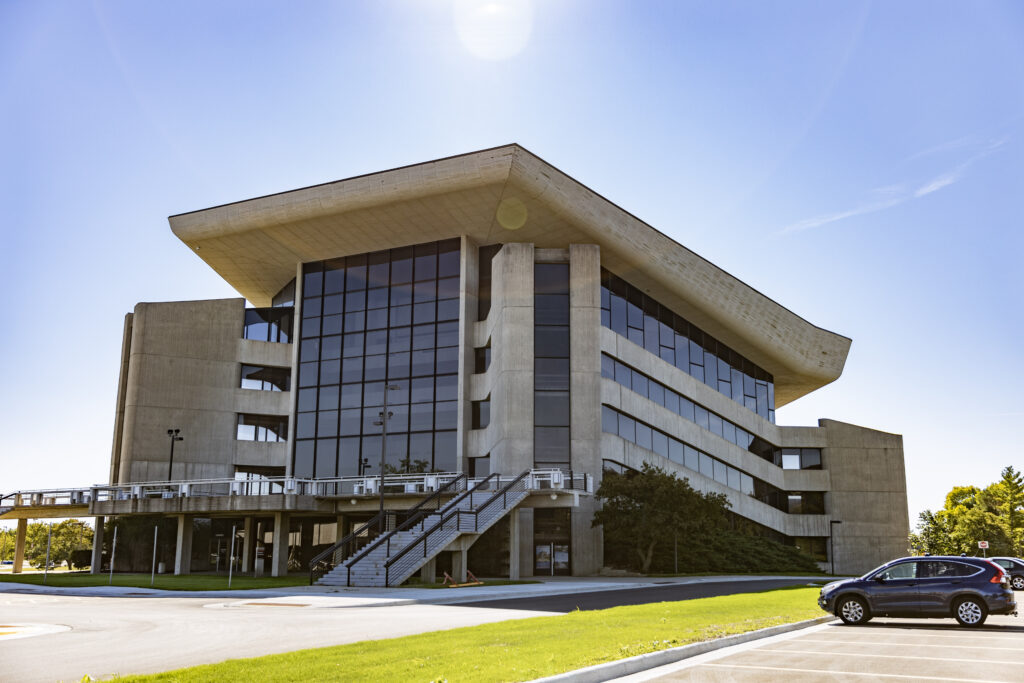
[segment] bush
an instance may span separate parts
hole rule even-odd
[[[92,556],[92,551],[89,549],[72,550],[68,562],[71,569],[82,569],[91,566]]]

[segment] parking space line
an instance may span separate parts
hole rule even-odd
[[[800,638],[799,642],[835,644],[865,645],[880,646],[905,647],[909,644],[903,643],[896,643],[880,641],[837,640],[833,638],[823,639]],[[1024,647],[1017,648],[993,646],[977,646],[956,645],[957,649],[992,650],[1015,651],[1024,651]],[[916,643],[912,647],[927,647],[948,649],[950,645],[934,644],[924,644]]]
[[[954,638],[959,640],[971,638],[972,639],[1005,639],[1020,640],[1024,635],[1024,631],[1018,635],[994,635],[996,631],[983,631],[983,633],[992,635],[954,634],[936,633],[930,630],[908,628],[893,627],[884,629],[887,636],[914,636],[924,638]],[[847,629],[847,627],[839,626],[829,626],[829,628],[838,628]]]
[[[945,681],[961,683],[1011,683],[1006,681],[1000,681],[989,679],[976,679],[893,674],[879,673],[868,673],[845,671],[836,671],[824,669],[814,669],[783,667],[774,667],[732,664],[707,663],[700,666],[724,668],[743,669],[759,671],[773,671],[799,673],[832,674],[836,676],[851,677],[860,677],[876,679],[883,678],[918,680]]]
[[[797,654],[816,655],[845,656],[862,658],[866,657],[892,659],[922,660],[934,662],[951,662],[997,664],[1003,664],[1017,666],[1024,664],[1022,661],[1009,661],[985,659],[946,658],[938,657],[925,657],[909,655],[889,655],[862,653],[855,653],[828,651],[812,651],[798,650],[758,648],[752,651],[775,654]]]

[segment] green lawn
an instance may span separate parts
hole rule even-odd
[[[757,629],[824,616],[816,603],[818,588],[801,588],[571,613],[559,616],[522,619],[385,640],[370,641],[195,667],[148,676],[117,679],[131,681],[291,681],[298,682],[333,680],[358,681],[526,681],[600,663]]]
[[[228,579],[226,575],[208,575],[202,574],[178,576],[164,574],[156,576],[153,587],[159,589],[185,591],[205,591],[228,590]],[[260,577],[234,576],[230,590],[261,589],[269,589],[300,585],[308,585],[309,580],[308,575],[295,575],[286,577]],[[105,586],[109,583],[109,574],[70,573],[50,573],[45,584],[50,586],[69,587]],[[120,574],[113,574],[113,586],[150,588],[151,574],[131,573]],[[8,574],[0,575],[0,582],[9,582],[42,585],[44,577],[42,572],[36,573],[27,574]]]

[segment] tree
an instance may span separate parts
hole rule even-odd
[[[1002,470],[1000,480],[993,487],[993,492],[997,508],[1005,534],[1011,546],[1011,554],[1018,556],[1024,553],[1024,473],[1017,472],[1011,465]]]
[[[947,495],[944,507],[936,512],[926,510],[920,514],[916,532],[910,535],[912,551],[935,554],[978,554],[978,541],[989,541],[989,555],[1019,555],[1024,547],[1024,475],[1007,466],[1003,471],[1001,479],[985,488],[974,486],[954,486]]]
[[[37,522],[29,524],[26,531],[26,559],[33,566],[42,567],[46,562],[48,536],[50,540],[50,561],[56,566],[71,561],[73,551],[91,548],[93,536],[93,529],[79,519],[68,519],[52,525],[52,536],[50,536],[50,523]]]
[[[606,543],[626,545],[635,552],[642,572],[648,572],[658,545],[676,539],[683,546],[696,545],[704,535],[725,526],[728,501],[723,494],[704,494],[692,488],[688,481],[657,467],[645,464],[641,473],[620,474],[607,471],[595,496],[604,504],[596,513],[592,525],[604,527]]]
[[[399,474],[422,473],[427,472],[430,464],[427,460],[419,459],[412,460],[410,457],[405,457],[399,461],[398,467],[389,463],[385,463],[384,468],[385,474]]]

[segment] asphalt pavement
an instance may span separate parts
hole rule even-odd
[[[605,590],[580,593],[511,598],[458,603],[466,607],[495,608],[567,613],[578,609],[582,611],[604,609],[626,605],[633,605],[672,601],[678,601],[742,593],[758,592],[808,584],[808,578],[737,581],[722,581],[711,583],[685,583],[665,582],[669,585],[658,585],[627,590]]]
[[[718,594],[764,590],[768,582],[807,583],[806,577],[679,577],[670,579],[581,577],[554,578],[540,583],[448,589],[394,589],[295,587],[274,590],[190,593],[114,587],[58,588],[0,582],[0,682],[26,683],[108,677],[115,674],[149,673],[226,660],[406,635],[536,616],[555,616],[593,594],[595,604],[635,604],[650,600],[683,599],[669,596],[700,593]],[[560,607],[535,607],[541,603],[555,605],[556,598]]]
[[[638,683],[642,681],[677,682],[691,681],[739,683],[784,680],[788,683],[831,683],[836,682],[899,680],[977,683],[1018,683],[1024,680],[1024,626],[1018,618],[1007,616],[990,617],[982,629],[961,628],[953,619],[927,620],[876,619],[863,626],[849,627],[837,621],[788,634],[724,649],[619,679],[619,683]]]

